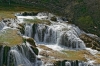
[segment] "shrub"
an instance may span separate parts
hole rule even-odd
[[[79,26],[85,27],[89,27],[93,26],[93,21],[91,17],[89,16],[81,16],[83,17],[79,17],[78,22]]]

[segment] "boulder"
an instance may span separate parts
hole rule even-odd
[[[52,16],[50,20],[53,21],[57,21],[57,19],[54,15],[53,18]]]
[[[33,38],[27,38],[26,41],[30,43],[28,44],[30,44],[34,47],[36,47],[36,45]]]
[[[98,50],[99,52],[100,50],[100,42],[94,38],[89,36],[85,34],[81,34],[83,35],[80,35],[80,38],[85,42],[86,46],[87,47]]]

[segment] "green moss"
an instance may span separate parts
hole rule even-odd
[[[0,45],[2,45],[13,46],[22,44],[23,41],[21,36],[19,35],[18,34],[16,29],[5,29],[5,30],[0,32]]]
[[[36,18],[34,19],[25,19],[23,20],[27,23],[31,23],[40,24],[45,24],[50,25],[52,23],[48,20],[41,20]]]

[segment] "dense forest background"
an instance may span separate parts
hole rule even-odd
[[[97,35],[100,36],[100,0],[0,0],[0,6],[1,6],[5,8],[5,10],[10,7],[10,8],[13,7],[15,7],[15,5],[18,6],[22,6],[27,7],[31,9],[32,7],[38,9],[40,9],[42,11],[46,11],[51,12],[58,15],[63,16],[65,16],[68,20],[70,22],[75,24],[81,28],[83,30],[89,33],[92,33]],[[14,8],[10,9],[12,10]]]

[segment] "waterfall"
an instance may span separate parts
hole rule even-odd
[[[0,30],[2,30],[5,25],[5,23],[4,22],[0,22]]]
[[[25,29],[25,36],[32,37],[32,32],[33,34],[32,29],[33,24],[26,24]]]
[[[40,61],[38,61],[36,56],[34,52],[31,48],[29,44],[29,43],[26,42],[26,44],[22,44],[21,46],[17,46],[11,47],[12,48],[8,50],[3,48],[3,47],[0,48],[1,52],[0,50],[0,58],[1,56],[0,61],[0,66],[6,65],[7,66],[37,66],[38,65],[39,66],[43,64],[41,62],[43,61],[38,60]],[[5,53],[3,50],[7,51],[9,51]],[[4,55],[5,57],[3,57]],[[6,53],[6,56],[5,55]],[[5,61],[7,62],[4,62]]]
[[[71,63],[69,62],[65,62],[65,66],[71,66]]]
[[[79,37],[79,35],[83,33],[83,31],[82,31],[77,27],[75,25],[71,25],[66,23],[52,23],[51,25],[41,24],[34,24],[36,25],[32,24],[26,24],[25,29],[25,34],[26,36],[33,37],[34,38],[36,42],[41,42],[49,44],[63,45],[69,48],[80,49],[84,49],[85,48],[85,44],[84,43]]]
[[[36,30],[36,31],[34,39],[37,39],[35,40],[39,42],[52,43],[56,43],[57,39],[57,34],[56,30],[53,30],[55,29],[51,26],[48,26],[40,24],[38,25],[37,26],[35,30]]]
[[[29,39],[29,37],[34,38],[35,41],[41,43],[46,44],[47,47],[48,47],[47,45],[52,45],[52,48],[55,48],[55,46],[58,47],[56,46],[61,46],[62,49],[62,45],[63,46],[68,49],[76,49],[74,50],[80,49],[78,50],[83,49],[87,48],[85,47],[85,43],[78,37],[85,32],[81,31],[83,30],[81,30],[76,26],[72,24],[67,23],[67,21],[63,21],[60,17],[56,17],[57,20],[55,21],[49,20],[52,18],[50,17],[56,16],[49,13],[38,13],[37,15],[30,17],[32,16],[23,16],[19,14],[17,14],[21,16],[17,19],[19,20],[11,19],[5,20],[1,22],[0,23],[0,30],[2,30],[5,26],[11,28],[17,28],[15,29],[22,27],[24,31],[23,30],[23,35],[21,33],[21,36],[28,36]],[[37,57],[35,53],[35,51],[31,45],[27,42],[23,43],[23,44],[10,47],[6,46],[0,46],[0,66],[5,66],[3,65],[8,66],[57,66],[52,63],[46,63],[42,64],[44,63],[38,58]],[[98,66],[100,65],[93,65],[92,63],[81,61],[77,61],[69,60],[67,61],[61,61],[58,66]],[[44,20],[48,20],[52,23],[48,25],[47,24],[33,23],[35,24],[29,23],[24,23],[24,19],[29,19],[27,18],[31,19],[38,18],[36,19]],[[22,24],[22,26],[18,27],[20,26],[17,24]],[[57,60],[59,60],[55,58],[55,63],[56,61]]]
[[[9,57],[12,56],[13,56],[14,60],[14,66],[24,65],[25,66],[32,66],[32,65],[28,59],[16,50],[15,49],[10,51],[10,56],[8,54]],[[9,61],[8,59],[8,63],[10,63]],[[9,64],[7,65],[10,66]],[[11,58],[9,58],[9,59],[10,59]]]
[[[83,41],[76,35],[71,31],[71,30],[67,32],[63,32],[60,38],[60,40],[59,44],[62,44],[70,48],[78,48],[76,49],[80,48],[84,49],[85,47],[85,45]]]
[[[81,61],[75,60],[77,61],[72,61],[64,60],[66,61],[61,61],[59,65],[57,66],[97,66],[95,65],[94,65],[91,63]]]

